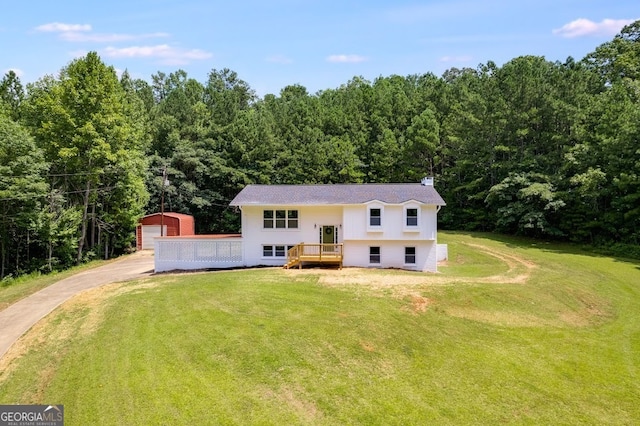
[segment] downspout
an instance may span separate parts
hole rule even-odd
[[[240,238],[242,249],[242,263],[245,268],[247,266],[246,257],[246,245],[244,244],[244,240],[243,227],[244,219],[243,217],[244,213],[242,207],[243,206],[236,206],[236,208],[240,210],[241,216],[241,227],[240,232],[241,236]]]

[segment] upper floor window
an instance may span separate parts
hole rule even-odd
[[[274,226],[274,212],[271,210],[264,210],[263,213],[263,227],[266,228],[273,228]]]
[[[287,212],[288,228],[295,229],[299,228],[298,227],[298,211],[296,210],[288,210]]]
[[[380,208],[373,208],[369,209],[369,225],[372,226],[381,226],[381,222],[382,212]]]
[[[286,210],[263,210],[263,228],[268,229],[298,229],[298,210]]]
[[[407,208],[406,211],[406,226],[418,226],[418,209],[416,208]]]

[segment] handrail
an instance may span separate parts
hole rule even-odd
[[[286,267],[297,265],[301,268],[302,261],[337,262],[342,266],[343,252],[343,244],[341,243],[332,244],[316,243],[300,243],[288,250],[287,255],[287,262]]]

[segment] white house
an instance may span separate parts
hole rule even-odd
[[[429,178],[418,184],[342,184],[320,185],[250,185],[244,188],[229,205],[240,207],[245,261],[249,265],[282,265],[286,263],[287,251],[298,244],[342,244],[343,266],[398,268],[425,271],[437,271],[437,213],[445,203],[433,186],[433,180]]]
[[[345,266],[393,268],[435,272],[437,268],[437,213],[445,203],[434,187],[432,178],[425,178],[420,184],[336,184],[314,185],[248,185],[229,203],[241,211],[241,237],[230,239],[182,239],[190,245],[181,245],[179,237],[156,238],[156,271],[175,269],[196,269],[200,268],[269,265],[273,266],[296,265],[301,266],[303,260],[336,261]],[[303,247],[306,254],[312,249],[314,256],[291,258],[303,253]],[[225,253],[224,261],[210,256],[219,252]],[[173,257],[180,250],[185,261]]]

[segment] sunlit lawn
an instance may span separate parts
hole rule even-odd
[[[30,349],[0,373],[0,403],[65,404],[66,425],[245,424],[598,424],[640,424],[640,264],[574,252],[571,247],[478,235],[445,233],[440,241],[449,243],[450,260],[436,275],[387,270],[358,272],[362,282],[339,285],[341,274],[354,276],[355,271],[287,271],[274,269],[159,276],[149,280],[118,285],[87,293],[56,311],[44,327],[25,337]]]

